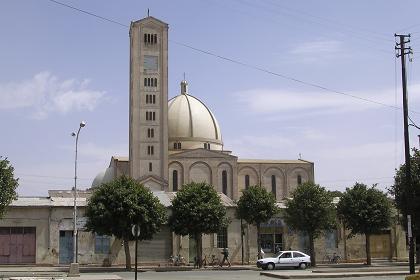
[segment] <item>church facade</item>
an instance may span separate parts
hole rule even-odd
[[[114,156],[106,172],[98,175],[91,187],[97,186],[121,175],[127,175],[137,180],[154,192],[175,193],[185,184],[192,182],[205,182],[211,184],[220,194],[227,207],[232,206],[232,220],[238,222],[234,217],[234,201],[238,200],[243,190],[252,185],[258,185],[265,188],[275,196],[280,204],[300,184],[307,181],[314,181],[314,163],[303,160],[268,160],[240,159],[231,152],[224,149],[221,127],[213,113],[201,100],[189,93],[187,80],[181,81],[179,94],[168,101],[168,25],[152,16],[130,24],[130,59],[129,158]],[[271,226],[266,226],[263,238],[265,250],[271,252],[283,247],[283,225],[281,221]],[[185,248],[183,254],[191,257],[193,250],[186,251],[192,244],[182,244],[182,237],[174,237],[172,247]],[[238,246],[240,237],[240,230],[233,225],[222,237],[229,240],[229,236],[236,236],[234,243]],[[213,241],[203,239],[208,243],[204,248],[205,252],[217,247],[217,234]],[[256,243],[246,250],[249,255],[251,250],[256,251]],[[219,240],[219,246],[228,244]]]

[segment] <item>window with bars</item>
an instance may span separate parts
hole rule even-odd
[[[146,77],[145,79],[144,77],[144,87],[157,87],[158,85],[158,83],[157,78]]]
[[[146,120],[150,121],[154,121],[155,120],[155,116],[156,116],[155,112],[147,111],[146,112]]]
[[[110,236],[104,235],[99,235],[95,234],[95,254],[109,254],[110,252]]]
[[[157,44],[157,34],[155,34],[145,33],[144,36],[144,43],[147,45]]]
[[[217,248],[228,248],[228,239],[227,228],[222,228],[217,234]]]

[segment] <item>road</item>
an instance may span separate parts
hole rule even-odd
[[[191,279],[204,280],[222,280],[226,279],[255,280],[264,280],[277,279],[272,277],[261,276],[259,271],[246,270],[240,271],[214,271],[209,270],[205,271],[190,271],[168,272],[154,272],[150,271],[141,273],[138,273],[138,280],[187,280]],[[347,280],[402,280],[406,278],[403,276],[385,276],[377,277],[354,277],[344,278]],[[126,280],[134,280],[134,272],[115,272],[115,274]],[[326,279],[330,280],[333,278],[317,278],[314,280],[321,280]]]

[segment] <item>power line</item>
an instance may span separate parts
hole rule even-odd
[[[26,174],[20,173],[16,173],[17,176],[32,177],[45,178],[62,179],[67,179],[72,180],[75,178],[73,177],[62,177],[56,176],[42,175]],[[87,178],[81,178],[77,177],[77,179],[84,180],[91,180],[93,179]]]
[[[66,7],[72,9],[86,14],[103,20],[119,25],[125,27],[129,27],[129,26],[111,19],[107,18],[101,16],[78,8],[61,2],[53,0],[47,0],[49,1]]]
[[[278,3],[278,1],[271,1],[271,7],[275,6],[280,8],[282,10],[278,10],[275,12],[280,12],[295,19],[296,19],[296,15],[300,16],[302,20],[313,23],[323,26],[327,26],[332,28],[331,24],[338,25],[346,28],[349,33],[355,34],[359,33],[361,37],[362,36],[366,36],[368,32],[370,36],[366,38],[355,37],[363,40],[378,40],[390,42],[393,42],[393,40],[388,38],[387,36],[374,31],[359,27],[353,26],[329,19],[318,16],[299,10],[287,7],[284,5]],[[250,5],[254,4],[249,3],[244,0],[235,0]],[[325,22],[316,21],[308,19],[308,17],[319,20],[323,21]],[[252,5],[255,7],[259,7],[264,8],[263,6]],[[338,33],[345,34],[345,33],[341,31],[337,31]],[[291,14],[285,14],[284,11],[287,11]],[[272,9],[268,7],[269,10],[272,11]],[[262,1],[267,3],[267,1]]]
[[[179,42],[172,40],[168,40],[171,42],[178,45],[191,49],[200,53],[206,54],[220,59],[226,61],[249,68],[282,78],[288,80],[305,85],[311,87],[323,90],[323,91],[344,96],[375,104],[394,109],[401,110],[402,108],[391,105],[386,104],[381,102],[366,98],[347,93],[340,91],[328,88],[324,86],[292,77],[279,73],[257,66],[253,65],[234,59],[214,53],[213,52],[197,48],[190,45]],[[124,27],[129,27],[129,26],[111,19],[92,13],[61,2],[54,0],[47,0],[49,1],[63,6],[86,14]],[[420,112],[412,111],[411,112],[418,113]]]

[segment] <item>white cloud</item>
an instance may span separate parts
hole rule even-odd
[[[74,110],[80,111],[85,110],[92,111],[105,96],[105,92],[96,90],[89,89],[89,80],[86,79],[81,81],[74,79],[60,80],[55,76],[48,72],[40,72],[31,79],[19,82],[12,82],[0,84],[0,110],[6,110],[24,108],[30,108],[33,110],[30,115],[34,118],[39,119],[46,119],[50,113],[58,112],[64,114]]]
[[[371,109],[384,108],[384,106],[350,97],[323,91],[312,91],[308,92],[285,90],[263,89],[253,89],[235,93],[238,101],[243,104],[245,110],[258,114],[273,115],[279,113],[295,113],[292,115],[299,117],[297,113],[306,115],[307,114],[313,115],[351,112]],[[401,107],[401,99],[399,94],[395,105],[395,93],[394,89],[379,89],[377,90],[369,90],[348,92],[348,94],[375,101],[391,106]],[[410,89],[410,104],[420,99],[420,83],[412,85]]]
[[[335,40],[316,40],[302,43],[295,46],[289,52],[295,59],[299,60],[304,63],[323,63],[328,62],[332,59],[336,59],[338,56],[342,57],[346,55],[343,52],[342,42]]]
[[[305,42],[296,46],[295,48],[290,51],[291,54],[300,55],[311,55],[328,54],[337,53],[340,49],[342,45],[343,44],[339,41],[333,40],[316,40],[318,41]]]

